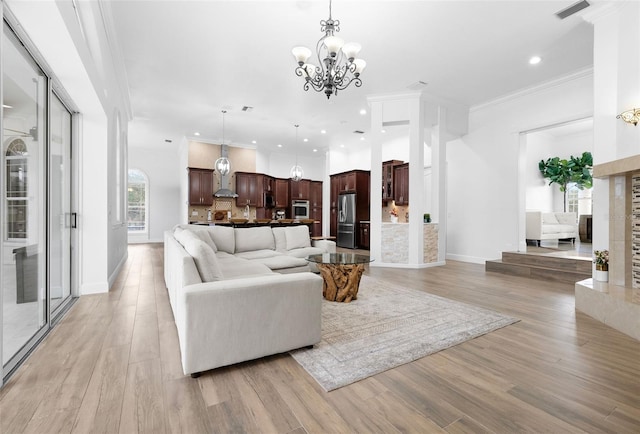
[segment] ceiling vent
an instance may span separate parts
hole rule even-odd
[[[242,109],[242,111],[247,112],[251,112],[253,109],[253,107],[249,106],[243,106]]]
[[[586,8],[591,5],[586,0],[582,0],[556,13],[556,16],[561,19],[564,19]]]
[[[364,134],[364,131],[358,130],[356,130],[352,133],[357,134]]]

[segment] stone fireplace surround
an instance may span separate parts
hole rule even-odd
[[[595,178],[609,178],[609,282],[600,282],[588,279],[576,283],[575,288],[576,309],[640,341],[640,155],[638,155],[594,166],[593,174]]]

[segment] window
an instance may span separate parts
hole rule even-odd
[[[24,141],[18,138],[13,140],[9,145],[6,152],[6,176],[7,226],[6,239],[10,240],[15,239],[27,239],[28,193],[27,161],[28,155],[27,147]]]
[[[133,233],[145,233],[148,229],[147,221],[148,191],[148,184],[146,175],[142,171],[135,169],[128,170],[127,217],[128,232]]]
[[[567,212],[574,212],[578,215],[587,215],[592,214],[592,189],[584,189],[582,190],[578,189],[574,183],[570,183],[567,187],[566,195],[567,205]]]

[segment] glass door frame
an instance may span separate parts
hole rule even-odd
[[[55,95],[70,115],[71,129],[71,158],[69,170],[71,181],[70,196],[70,213],[76,213],[79,208],[78,190],[79,164],[78,152],[81,134],[81,117],[72,101],[33,44],[3,2],[0,2],[1,34],[0,45],[4,43],[4,33],[7,29],[21,46],[29,59],[42,74],[47,83],[44,107],[44,120],[43,131],[46,137],[43,147],[43,154],[46,159],[42,176],[44,180],[44,210],[41,214],[44,219],[44,245],[42,250],[46,255],[44,271],[45,306],[44,325],[8,360],[6,365],[2,364],[3,356],[3,291],[0,291],[0,388],[75,302],[79,294],[78,284],[79,280],[78,231],[71,230],[70,262],[71,266],[70,287],[70,296],[52,311],[51,306],[51,242],[50,235],[51,165],[51,100]],[[4,59],[0,56],[0,81],[4,78]],[[6,224],[4,213],[0,213],[0,224],[4,228]],[[4,124],[4,108],[0,107],[0,124]],[[4,175],[0,181],[0,189],[6,189]],[[4,251],[0,248],[0,265],[4,260]],[[0,101],[3,99],[3,86],[0,82]]]

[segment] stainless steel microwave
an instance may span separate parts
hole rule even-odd
[[[309,200],[294,200],[292,203],[292,215],[294,219],[309,219]]]

